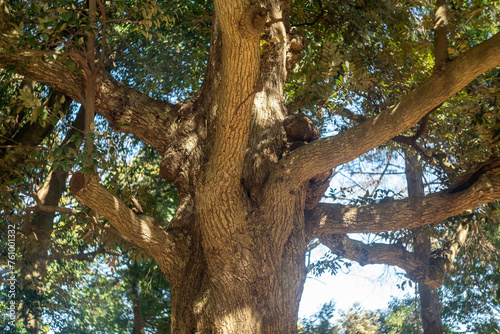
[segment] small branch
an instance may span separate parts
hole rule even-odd
[[[457,229],[453,239],[444,245],[442,248],[431,253],[431,262],[435,264],[442,266],[447,273],[452,271],[453,267],[453,263],[456,256],[461,246],[465,244],[466,240],[469,230],[469,225],[462,224],[457,227]]]
[[[54,213],[56,212],[64,214],[76,215],[80,212],[79,210],[62,207],[51,205],[42,205],[38,204],[37,206],[33,207],[28,207],[24,210],[27,212],[43,212]]]
[[[103,65],[105,60],[105,56],[106,36],[106,13],[104,4],[102,0],[96,0],[98,1],[98,5],[100,9],[102,18],[101,29],[102,42],[101,51],[98,64],[95,71],[97,73],[99,72]]]
[[[335,112],[336,115],[341,115],[339,116],[345,117],[352,121],[353,121],[358,124],[359,124],[367,120],[367,117],[355,113],[349,109],[345,108],[338,108]]]
[[[93,262],[95,258],[97,255],[106,253],[106,250],[101,247],[96,250],[97,251],[86,253],[79,253],[75,254],[71,253],[62,253],[58,252],[54,253],[49,257],[49,261],[57,260],[61,259],[72,260],[82,261]]]
[[[318,22],[323,16],[324,18],[325,11],[323,7],[323,4],[321,0],[319,0],[319,12],[313,20],[312,22],[306,22],[297,24],[293,24],[292,22],[291,26],[295,27],[306,26],[312,26]]]
[[[393,150],[391,150],[384,169],[380,175],[378,180],[377,181],[373,190],[371,196],[375,195],[376,192],[381,182],[387,171],[390,164],[392,158]]]

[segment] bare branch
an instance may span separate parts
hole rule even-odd
[[[93,262],[96,256],[102,254],[109,253],[103,247],[99,247],[96,251],[85,253],[68,253],[56,252],[52,253],[49,257],[49,261],[57,260],[60,259],[73,260],[82,261]]]
[[[61,207],[53,205],[42,205],[38,204],[37,206],[33,207],[28,207],[27,206],[26,211],[35,212],[43,212],[54,213],[56,212],[64,214],[76,215],[81,211],[74,209],[67,208],[65,207]]]

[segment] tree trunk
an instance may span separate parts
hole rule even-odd
[[[20,289],[23,296],[22,300],[19,305],[19,318],[25,325],[30,334],[38,334],[40,330],[41,317],[45,302],[45,278],[49,261],[49,256],[48,252],[52,244],[51,237],[55,212],[37,212],[30,222],[30,226],[25,226],[27,235],[26,239],[23,243],[22,256],[22,260],[20,263]],[[58,205],[60,199],[63,193],[66,188],[65,184],[69,173],[59,168],[50,173],[42,187],[37,193],[41,205]]]
[[[42,312],[45,302],[44,291],[45,293],[45,284],[44,280],[48,263],[48,250],[51,245],[51,231],[54,214],[44,213],[37,213],[31,223],[32,231],[36,233],[36,237],[32,234],[27,237],[23,242],[22,254],[22,261],[20,261],[19,286],[21,298],[22,298],[18,306],[18,313],[17,318],[23,323],[30,334],[38,334],[40,330]]]
[[[245,133],[249,131],[246,155],[244,148],[228,160],[219,159],[220,154],[231,154],[232,147],[226,147],[227,142],[214,140],[208,160],[190,194],[181,199],[194,198],[196,208],[189,220],[196,230],[191,256],[180,281],[172,281],[172,332],[177,333],[292,333],[297,331],[298,308],[306,273],[304,258],[306,243],[304,224],[305,191],[292,194],[278,204],[265,197],[263,187],[270,170],[283,154],[286,138],[283,122],[286,116],[283,100],[283,88],[286,75],[286,43],[266,43],[259,59],[258,43],[252,43],[239,59],[232,56],[232,46],[251,40],[260,38],[260,33],[241,36],[231,34],[232,40],[225,39],[230,36],[227,31],[239,25],[227,25],[218,16],[214,22],[210,66],[205,80],[202,94],[204,98],[200,107],[208,111],[208,138],[218,138],[215,134],[224,133],[234,141],[241,136],[241,144],[245,145]],[[265,9],[254,4],[255,19],[263,16],[282,17],[281,1],[271,1]],[[266,38],[278,40],[278,35],[287,36],[283,22],[279,22],[263,29]],[[226,110],[241,113],[234,125],[221,124]],[[232,88],[240,84],[240,77],[254,76],[253,83],[233,93]],[[219,82],[220,74],[235,70],[234,83]],[[219,15],[228,9],[221,3],[215,10]],[[269,233],[269,227],[281,226],[275,233]],[[284,233],[290,236],[283,241],[276,237]],[[242,180],[233,178],[237,173],[242,173]],[[244,72],[254,67],[256,72]]]
[[[489,178],[480,178],[475,185],[461,192],[444,192],[423,198],[382,203],[356,208],[317,203],[328,184],[331,169],[348,162],[410,128],[430,111],[481,73],[498,64],[498,35],[456,58],[399,103],[374,117],[335,136],[315,140],[318,134],[310,130],[306,117],[287,115],[283,100],[287,61],[291,45],[287,27],[289,0],[245,1],[215,0],[210,57],[202,87],[193,99],[173,105],[153,100],[118,83],[105,73],[99,73],[96,83],[96,110],[120,130],[134,133],[163,156],[159,175],[176,186],[180,198],[177,212],[166,228],[153,217],[135,213],[120,199],[100,185],[98,176],[76,172],[71,179],[70,188],[75,197],[107,219],[116,230],[135,245],[151,253],[172,286],[172,332],[177,333],[296,333],[299,303],[306,275],[304,258],[309,240],[337,233],[386,231],[391,229],[421,226],[463,211],[479,201],[493,200],[500,196],[500,179],[496,174]],[[408,258],[416,269],[422,264],[395,246],[385,244],[381,252],[385,261],[398,263]],[[302,133],[296,134],[293,122],[303,122]],[[38,62],[45,75],[47,66]],[[33,77],[46,79],[36,72]],[[306,229],[305,215],[310,219]],[[439,203],[447,204],[445,211]]]
[[[422,325],[423,323],[424,334],[442,334],[443,332],[441,318],[441,314],[440,303],[437,291],[437,289],[423,284],[419,284],[419,289],[421,309]]]
[[[429,286],[421,282],[417,282],[418,284],[420,298],[422,325],[423,323],[424,334],[443,334],[441,318],[440,302],[438,297],[437,288]],[[406,153],[406,174],[408,189],[408,193],[409,197],[424,196],[423,173],[422,168],[416,157],[410,153]],[[414,253],[420,260],[429,264],[431,260],[431,242],[430,237],[424,228],[412,228]]]
[[[298,230],[290,238],[284,248],[284,252],[281,258],[275,256],[265,251],[273,248],[270,238],[260,237],[228,240],[231,244],[231,249],[237,257],[230,257],[219,249],[210,249],[209,255],[215,257],[214,264],[209,265],[200,260],[204,257],[195,258],[184,275],[184,280],[172,286],[172,333],[295,333],[297,329],[298,308],[306,273],[303,255],[305,248],[304,236]],[[254,245],[250,245],[251,240],[260,240]],[[270,225],[274,221],[267,220]],[[211,266],[218,266],[213,270]]]

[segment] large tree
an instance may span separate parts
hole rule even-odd
[[[142,12],[142,25],[160,24],[152,16],[159,11],[152,0],[135,12],[123,1],[109,3],[92,0],[82,9],[82,2],[60,1],[49,9],[49,4],[0,0],[0,66],[27,79],[45,83],[85,106],[86,153],[91,157],[94,112],[104,116],[115,130],[131,133],[154,148],[162,159],[158,176],[175,184],[179,197],[177,212],[166,228],[154,217],[129,208],[122,200],[102,186],[92,159],[87,159],[82,172],[74,172],[69,187],[74,196],[112,224],[118,236],[152,254],[172,287],[172,332],[180,333],[297,333],[297,312],[306,275],[304,259],[309,242],[317,238],[334,249],[336,245],[350,246],[346,233],[388,231],[430,224],[500,198],[500,170],[498,160],[494,158],[452,188],[427,195],[354,207],[319,202],[329,183],[333,169],[347,163],[408,130],[476,78],[500,64],[500,33],[479,34],[471,44],[461,43],[456,55],[450,56],[446,29],[447,17],[443,16],[442,3],[437,7],[434,34],[434,70],[424,79],[416,75],[410,80],[415,86],[399,93],[396,105],[379,102],[377,111],[357,118],[360,122],[332,136],[319,138],[319,132],[306,115],[290,113],[298,110],[304,100],[319,104],[328,102],[306,92],[288,105],[284,100],[286,83],[302,84],[291,75],[307,37],[314,41],[318,34],[301,34],[291,26],[311,26],[321,21],[325,25],[316,32],[348,31],[343,38],[346,45],[355,40],[346,37],[362,34],[373,49],[391,48],[390,40],[380,43],[367,32],[353,27],[349,4],[340,2],[336,12],[331,12],[334,2],[319,1],[308,11],[307,5],[283,0],[217,0],[199,15],[212,15],[210,53],[202,83],[192,97],[170,103],[147,95],[116,80],[127,78],[123,72],[111,77],[108,59],[123,57],[122,50],[113,50],[112,38],[122,32],[125,26],[108,31],[119,15],[130,17]],[[367,250],[389,264],[412,263],[414,271],[408,273],[433,286],[437,274],[447,270],[436,263],[428,264],[405,253],[382,247],[351,247],[362,263]],[[368,12],[360,19],[388,30],[400,18],[396,15],[386,15],[392,22],[378,12]],[[400,2],[360,2],[351,6],[360,13],[368,6],[402,14]],[[425,11],[408,1],[406,15],[418,23]],[[140,53],[162,45],[154,45],[151,30],[142,29],[150,43],[137,48]],[[387,77],[398,78],[399,65]],[[428,27],[421,26],[423,41]],[[305,21],[291,23],[291,17]]]

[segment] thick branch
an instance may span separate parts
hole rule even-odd
[[[219,253],[234,237],[248,219],[248,207],[247,196],[241,185],[245,155],[249,138],[253,102],[256,94],[260,89],[257,84],[260,74],[260,34],[265,26],[267,11],[257,2],[248,0],[244,1],[214,0],[215,17],[213,33],[221,38],[212,46],[213,57],[220,62],[220,81],[213,88],[214,99],[211,107],[216,116],[214,120],[209,119],[208,131],[207,160],[196,189],[196,211],[200,221],[204,251],[208,253],[218,252],[218,256],[208,259],[208,266],[214,265],[211,270],[218,271],[222,270],[219,259],[221,256],[225,258],[234,256],[234,249],[226,253]]]
[[[439,287],[443,282],[446,272],[444,266],[427,263],[421,260],[414,254],[407,251],[401,244],[382,244],[378,243],[368,244],[348,238],[346,235],[334,235],[330,236],[321,237],[320,241],[334,253],[343,257],[357,262],[362,266],[370,264],[382,264],[398,266],[406,271],[408,278],[416,282],[422,283],[434,287]]]
[[[115,228],[111,226],[108,224],[107,224],[104,226],[98,225],[98,226],[107,232],[111,234],[118,239],[119,239],[125,242],[134,247],[139,248],[140,248],[134,241],[124,235]]]
[[[182,238],[177,238],[172,234],[164,230],[154,218],[146,215],[137,215],[122,201],[100,185],[98,177],[85,175],[77,171],[70,180],[70,189],[74,196],[99,214],[103,216],[122,234],[140,247],[150,252],[157,261],[165,273],[170,275],[174,274],[182,260],[181,254],[187,254],[186,244],[184,243]]]
[[[219,0],[214,2],[217,23],[220,28],[221,40],[221,81],[216,92],[218,99],[215,123],[215,131],[206,174],[215,180],[225,182],[230,188],[239,185],[242,173],[244,160],[248,139],[251,116],[251,107],[257,91],[257,83],[260,73],[260,48],[259,43],[260,33],[264,27],[268,12],[257,3],[249,1],[234,2],[234,1]]]
[[[439,71],[443,69],[449,59],[448,56],[448,49],[447,28],[448,22],[446,8],[446,0],[437,0],[436,3],[435,19],[434,36],[435,41],[434,50],[435,66],[434,70]]]
[[[446,65],[442,71],[436,72],[425,82],[394,107],[384,111],[374,117],[335,136],[320,139],[298,148],[282,159],[273,172],[269,180],[268,188],[276,187],[276,183],[281,182],[295,189],[315,175],[346,163],[380,145],[413,126],[424,116],[451,96],[460,90],[477,76],[500,64],[500,32],[493,37],[469,50]]]
[[[105,117],[110,123],[112,127],[120,131],[132,133],[142,140],[148,143],[160,153],[164,151],[166,146],[165,139],[177,117],[176,112],[180,106],[172,105],[166,102],[158,101],[113,79],[109,74],[102,70],[96,78],[96,112]],[[54,60],[48,59],[42,60],[40,55],[30,51],[9,54],[0,53],[0,67],[16,66],[16,71],[28,79],[46,84],[69,96],[75,101],[85,104],[85,88],[83,76],[76,71],[71,73],[66,66],[67,56],[61,56]]]
[[[90,84],[95,81],[95,105],[95,111],[105,117],[113,127],[121,131],[132,133],[142,140],[148,143],[160,153],[164,152],[167,144],[166,135],[173,131],[172,127],[178,127],[177,112],[182,105],[175,106],[165,102],[155,100],[114,80],[110,75],[98,66],[92,76]],[[69,61],[88,68],[87,59],[77,52],[68,52],[32,50],[33,49],[21,50],[16,48],[17,33],[10,24],[15,19],[8,10],[7,5],[2,1],[0,5],[0,32],[2,43],[0,47],[0,68],[9,68],[28,79],[46,84],[67,95],[79,103],[86,104],[87,97],[92,98],[86,94],[85,76],[90,76],[86,71],[70,71],[67,65]],[[90,52],[89,55],[92,65],[94,52]],[[6,52],[11,45],[14,52]],[[88,46],[94,50],[96,46]],[[91,122],[92,116],[87,120]]]
[[[461,213],[478,205],[500,199],[500,167],[481,175],[469,188],[456,192],[444,191],[417,198],[409,198],[382,203],[357,207],[334,204],[321,203],[313,210],[306,212],[308,234],[310,239],[327,234],[350,233],[374,233],[391,230],[398,230],[404,228],[412,228],[436,222]]]

